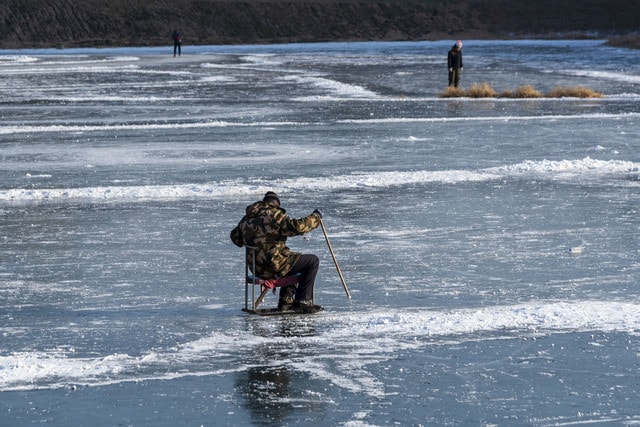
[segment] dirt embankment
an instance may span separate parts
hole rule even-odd
[[[637,40],[640,33],[640,1],[633,0],[333,0],[84,0],[0,0],[0,48],[106,46],[148,46],[168,44],[174,27],[184,34],[184,44],[217,44],[385,40],[432,40],[454,38],[540,38],[625,36],[620,40]]]

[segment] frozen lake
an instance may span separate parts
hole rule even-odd
[[[640,425],[640,52],[608,47],[601,41],[464,41],[462,87],[488,81],[498,92],[530,84],[545,93],[557,86],[585,86],[606,94],[602,99],[440,99],[447,83],[446,54],[453,41],[442,42],[183,47],[183,57],[173,58],[171,48],[0,51],[0,413],[2,426],[67,425],[239,426],[612,425]],[[227,237],[247,206],[269,190],[276,190],[291,217],[302,217],[319,207],[354,302],[349,305],[321,231],[288,240],[292,250],[317,254],[322,259],[315,298],[327,311],[308,317],[257,318],[244,314],[243,253]],[[278,298],[268,295],[265,304],[274,307]]]

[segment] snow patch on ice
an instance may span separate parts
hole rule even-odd
[[[346,96],[358,98],[365,98],[369,99],[379,97],[376,93],[360,86],[341,82],[323,77],[307,76],[286,76],[281,79],[285,81],[293,81],[302,85],[310,85],[319,89],[326,91],[333,96]],[[293,99],[307,99],[307,97],[302,97]]]
[[[37,58],[32,56],[26,55],[0,55],[0,63],[4,66],[14,64],[22,64],[26,63],[37,62],[38,60]]]

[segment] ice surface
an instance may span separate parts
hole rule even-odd
[[[469,41],[465,41],[463,85],[487,81],[498,91],[530,83],[543,93],[557,86],[585,86],[606,94],[602,99],[444,99],[447,41],[410,43],[338,43],[267,46],[185,46],[181,59],[160,48],[53,49],[0,52],[0,229],[0,407],[9,425],[80,425],[90,418],[95,425],[272,425],[513,425],[636,424],[640,421],[637,365],[640,352],[639,249],[638,53],[605,46],[602,41]],[[276,190],[290,215],[300,217],[319,207],[353,298],[352,306],[345,296],[321,232],[288,240],[294,250],[319,254],[322,263],[315,296],[327,311],[312,317],[253,318],[239,311],[244,302],[242,253],[227,237],[247,206],[269,190]],[[264,305],[275,305],[277,298],[269,293]]]
[[[201,371],[196,368],[202,361],[220,359],[245,352],[251,354],[264,345],[288,347],[293,340],[298,348],[295,362],[288,366],[352,391],[379,397],[385,397],[385,385],[373,378],[376,365],[389,359],[399,350],[414,350],[453,341],[459,345],[467,341],[514,339],[517,335],[533,337],[574,332],[624,332],[636,337],[640,332],[640,312],[638,304],[597,301],[574,302],[535,302],[513,306],[500,306],[443,311],[396,310],[392,313],[379,309],[357,314],[328,314],[309,321],[322,331],[311,336],[289,337],[260,337],[250,332],[228,331],[215,332],[191,342],[187,342],[160,352],[154,351],[137,356],[116,353],[92,358],[74,357],[74,348],[65,348],[43,353],[15,353],[0,357],[3,373],[0,384],[2,390],[56,389],[69,384],[84,385],[102,385],[124,382],[174,378],[184,376],[218,375],[238,370],[234,365]],[[306,351],[302,348],[314,349],[323,348],[322,353]],[[334,372],[337,362],[339,373]]]

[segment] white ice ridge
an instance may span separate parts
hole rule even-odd
[[[366,123],[370,124],[377,123],[425,123],[448,122],[497,122],[520,121],[538,121],[561,120],[590,119],[613,119],[615,120],[627,118],[635,118],[640,117],[640,113],[624,113],[620,114],[596,113],[583,113],[585,114],[565,115],[546,115],[524,116],[489,116],[483,117],[479,116],[467,117],[460,116],[452,117],[417,117],[413,118],[409,117],[383,118],[359,119],[348,119],[337,121],[340,123]]]
[[[68,132],[75,133],[94,132],[98,131],[107,132],[123,130],[156,130],[179,129],[205,128],[224,127],[267,127],[290,126],[300,126],[304,123],[290,122],[251,122],[247,123],[210,120],[211,121],[171,123],[167,122],[136,123],[114,124],[86,125],[63,125],[29,126],[24,125],[14,126],[0,126],[0,134],[14,134],[48,132]]]
[[[607,160],[598,160],[588,157],[578,160],[568,160],[552,161],[548,160],[536,161],[526,160],[517,164],[485,169],[486,172],[491,172],[502,175],[544,174],[561,174],[568,173],[577,175],[583,173],[608,174],[623,174],[636,173],[640,172],[640,163],[627,161]]]
[[[31,133],[49,132],[65,132],[74,133],[97,132],[109,132],[125,130],[158,130],[229,127],[269,127],[300,126],[309,125],[314,123],[283,121],[276,121],[238,122],[219,120],[205,120],[190,122],[161,122],[98,124],[94,125],[78,124],[42,125],[16,125],[0,126],[0,133],[5,135]],[[587,114],[566,115],[513,116],[461,117],[425,117],[409,118],[405,117],[393,118],[352,119],[338,120],[338,123],[421,123],[444,122],[467,122],[471,121],[492,122],[519,121],[569,120],[582,119],[611,119],[615,120],[640,117],[640,113],[627,113],[617,114],[597,113]],[[359,96],[365,96],[366,92],[358,92]]]
[[[393,358],[399,349],[412,350],[431,346],[482,340],[509,339],[525,335],[534,336],[582,332],[617,332],[635,335],[640,334],[640,304],[610,301],[536,302],[515,305],[483,307],[440,311],[409,308],[398,310],[380,309],[346,313],[326,313],[313,318],[319,332],[311,336],[257,336],[248,331],[218,331],[193,341],[165,349],[159,349],[137,356],[114,354],[92,357],[77,357],[73,351],[65,350],[10,353],[0,355],[0,391],[60,388],[71,385],[95,386],[125,382],[213,375],[242,371],[252,363],[259,363],[260,350],[267,346],[278,346],[287,357],[281,363],[351,392],[377,396],[384,395],[384,389],[372,372],[371,366]],[[254,354],[259,358],[252,362],[240,354]],[[225,361],[218,365],[215,360]]]
[[[605,71],[585,70],[566,70],[562,72],[564,73],[581,77],[590,77],[608,80],[619,81],[631,83],[640,83],[640,75],[629,72],[624,73],[618,72]]]
[[[601,176],[638,174],[640,170],[640,163],[627,161],[609,160],[598,160],[587,157],[579,160],[541,161],[526,161],[516,164],[476,170],[408,171],[356,173],[338,176],[302,177],[276,180],[228,181],[194,184],[129,186],[106,186],[73,188],[9,189],[0,191],[0,204],[83,202],[135,202],[195,199],[213,199],[242,196],[259,195],[273,188],[292,192],[312,190],[329,191],[352,189],[387,188],[396,186],[434,183],[447,184],[488,181],[530,175],[539,179],[586,178],[597,178]]]

